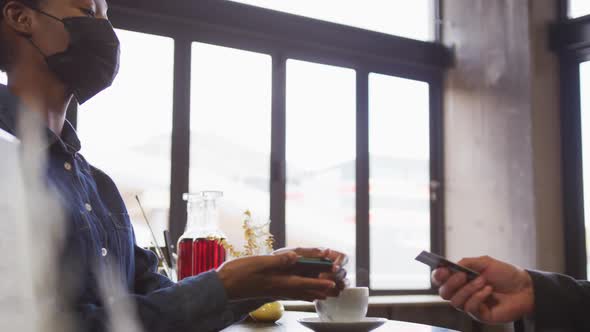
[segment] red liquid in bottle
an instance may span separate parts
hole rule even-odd
[[[218,240],[197,239],[193,242],[192,265],[192,275],[196,275],[217,268],[226,261],[226,252],[223,246],[219,242]]]
[[[188,238],[180,241],[178,246],[178,250],[177,271],[179,281],[185,278],[193,275],[193,268],[192,264],[193,260],[193,240]]]

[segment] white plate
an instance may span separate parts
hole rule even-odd
[[[316,332],[366,332],[371,331],[381,326],[387,322],[387,320],[383,318],[364,318],[363,320],[356,322],[322,322],[320,318],[314,317],[316,318],[306,318],[298,319],[299,323]]]

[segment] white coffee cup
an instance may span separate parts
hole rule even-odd
[[[368,310],[369,290],[367,287],[356,287],[354,288],[347,288],[342,291],[339,297],[330,297],[325,300],[319,300],[315,301],[315,307],[321,321],[326,322],[355,322],[360,321],[365,318]]]

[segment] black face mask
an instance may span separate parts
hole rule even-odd
[[[63,23],[70,37],[69,46],[65,51],[49,56],[45,55],[33,41],[28,38],[44,57],[49,67],[68,88],[70,92],[74,94],[80,104],[82,104],[103,90],[111,86],[119,70],[120,54],[120,44],[113,27],[108,20],[89,17],[70,17],[61,19],[37,9],[33,9],[47,16]]]

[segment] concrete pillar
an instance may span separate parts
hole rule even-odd
[[[558,60],[548,49],[548,25],[557,19],[557,0],[443,0],[443,42],[456,49],[456,64],[447,77],[444,97],[446,228],[447,255],[453,259],[487,254],[529,268],[540,268],[555,271],[563,271],[562,207],[560,156]]]
[[[558,14],[556,1],[536,1],[530,0],[531,16],[529,25],[533,52],[532,107],[534,175],[536,206],[537,254],[535,267],[542,270],[565,272],[565,258],[563,230],[563,197],[561,175],[561,139],[560,116],[560,87],[559,66],[557,55],[549,51],[548,22],[556,22]]]

